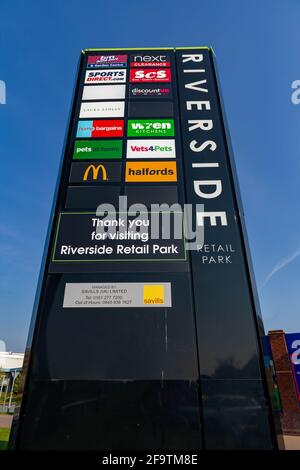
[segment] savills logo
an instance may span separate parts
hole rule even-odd
[[[97,181],[99,176],[99,172],[101,169],[102,179],[103,181],[107,181],[107,172],[104,166],[105,165],[100,164],[97,166],[93,165],[89,165],[85,171],[83,178],[83,181],[87,181],[89,177],[90,171],[92,175],[92,180]]]
[[[6,104],[6,85],[4,81],[0,80],[0,104]]]

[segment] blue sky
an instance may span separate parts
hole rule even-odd
[[[45,1],[2,0],[0,8],[0,79],[7,83],[7,105],[0,105],[0,151],[2,166],[0,177],[0,338],[6,341],[8,350],[24,350],[26,340],[53,195],[66,128],[78,58],[81,49],[96,47],[126,47],[212,45],[216,51],[218,68],[243,200],[250,244],[266,330],[283,328],[288,332],[299,332],[300,290],[300,212],[298,208],[300,197],[300,132],[300,107],[291,104],[291,82],[300,78],[299,57],[300,30],[299,26],[300,2],[296,0],[253,0],[249,2],[238,0],[191,0],[187,2],[176,0],[126,1],[117,0],[110,2],[97,0]]]

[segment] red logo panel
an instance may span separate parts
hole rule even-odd
[[[130,82],[134,83],[147,82],[171,82],[171,70],[169,69],[131,69],[130,72]]]

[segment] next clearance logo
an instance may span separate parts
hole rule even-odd
[[[165,55],[151,56],[153,55],[147,56],[149,55],[135,55],[131,57],[130,67],[169,67],[170,65],[169,57]]]
[[[111,70],[91,71],[87,71],[86,74],[85,79],[85,83],[122,83],[126,82],[126,70],[120,69],[114,69],[116,70]]]
[[[77,131],[76,138],[104,137],[123,137],[124,127],[124,120],[91,120],[89,121],[79,121]]]
[[[166,161],[162,162],[126,162],[126,174],[125,181],[128,182],[176,182],[177,180],[176,162],[172,161]]]
[[[127,140],[127,158],[131,159],[132,158],[140,159],[141,158],[175,158],[175,140],[163,140],[150,139],[146,140]]]
[[[92,56],[88,56],[87,67],[88,68],[114,67],[122,67],[127,65],[127,55],[103,55],[99,56],[93,55]]]
[[[131,69],[130,72],[130,82],[171,82],[171,70],[169,69]]]

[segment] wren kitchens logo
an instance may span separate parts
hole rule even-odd
[[[4,81],[0,80],[0,106],[2,103],[2,105],[6,104],[6,85]]]

